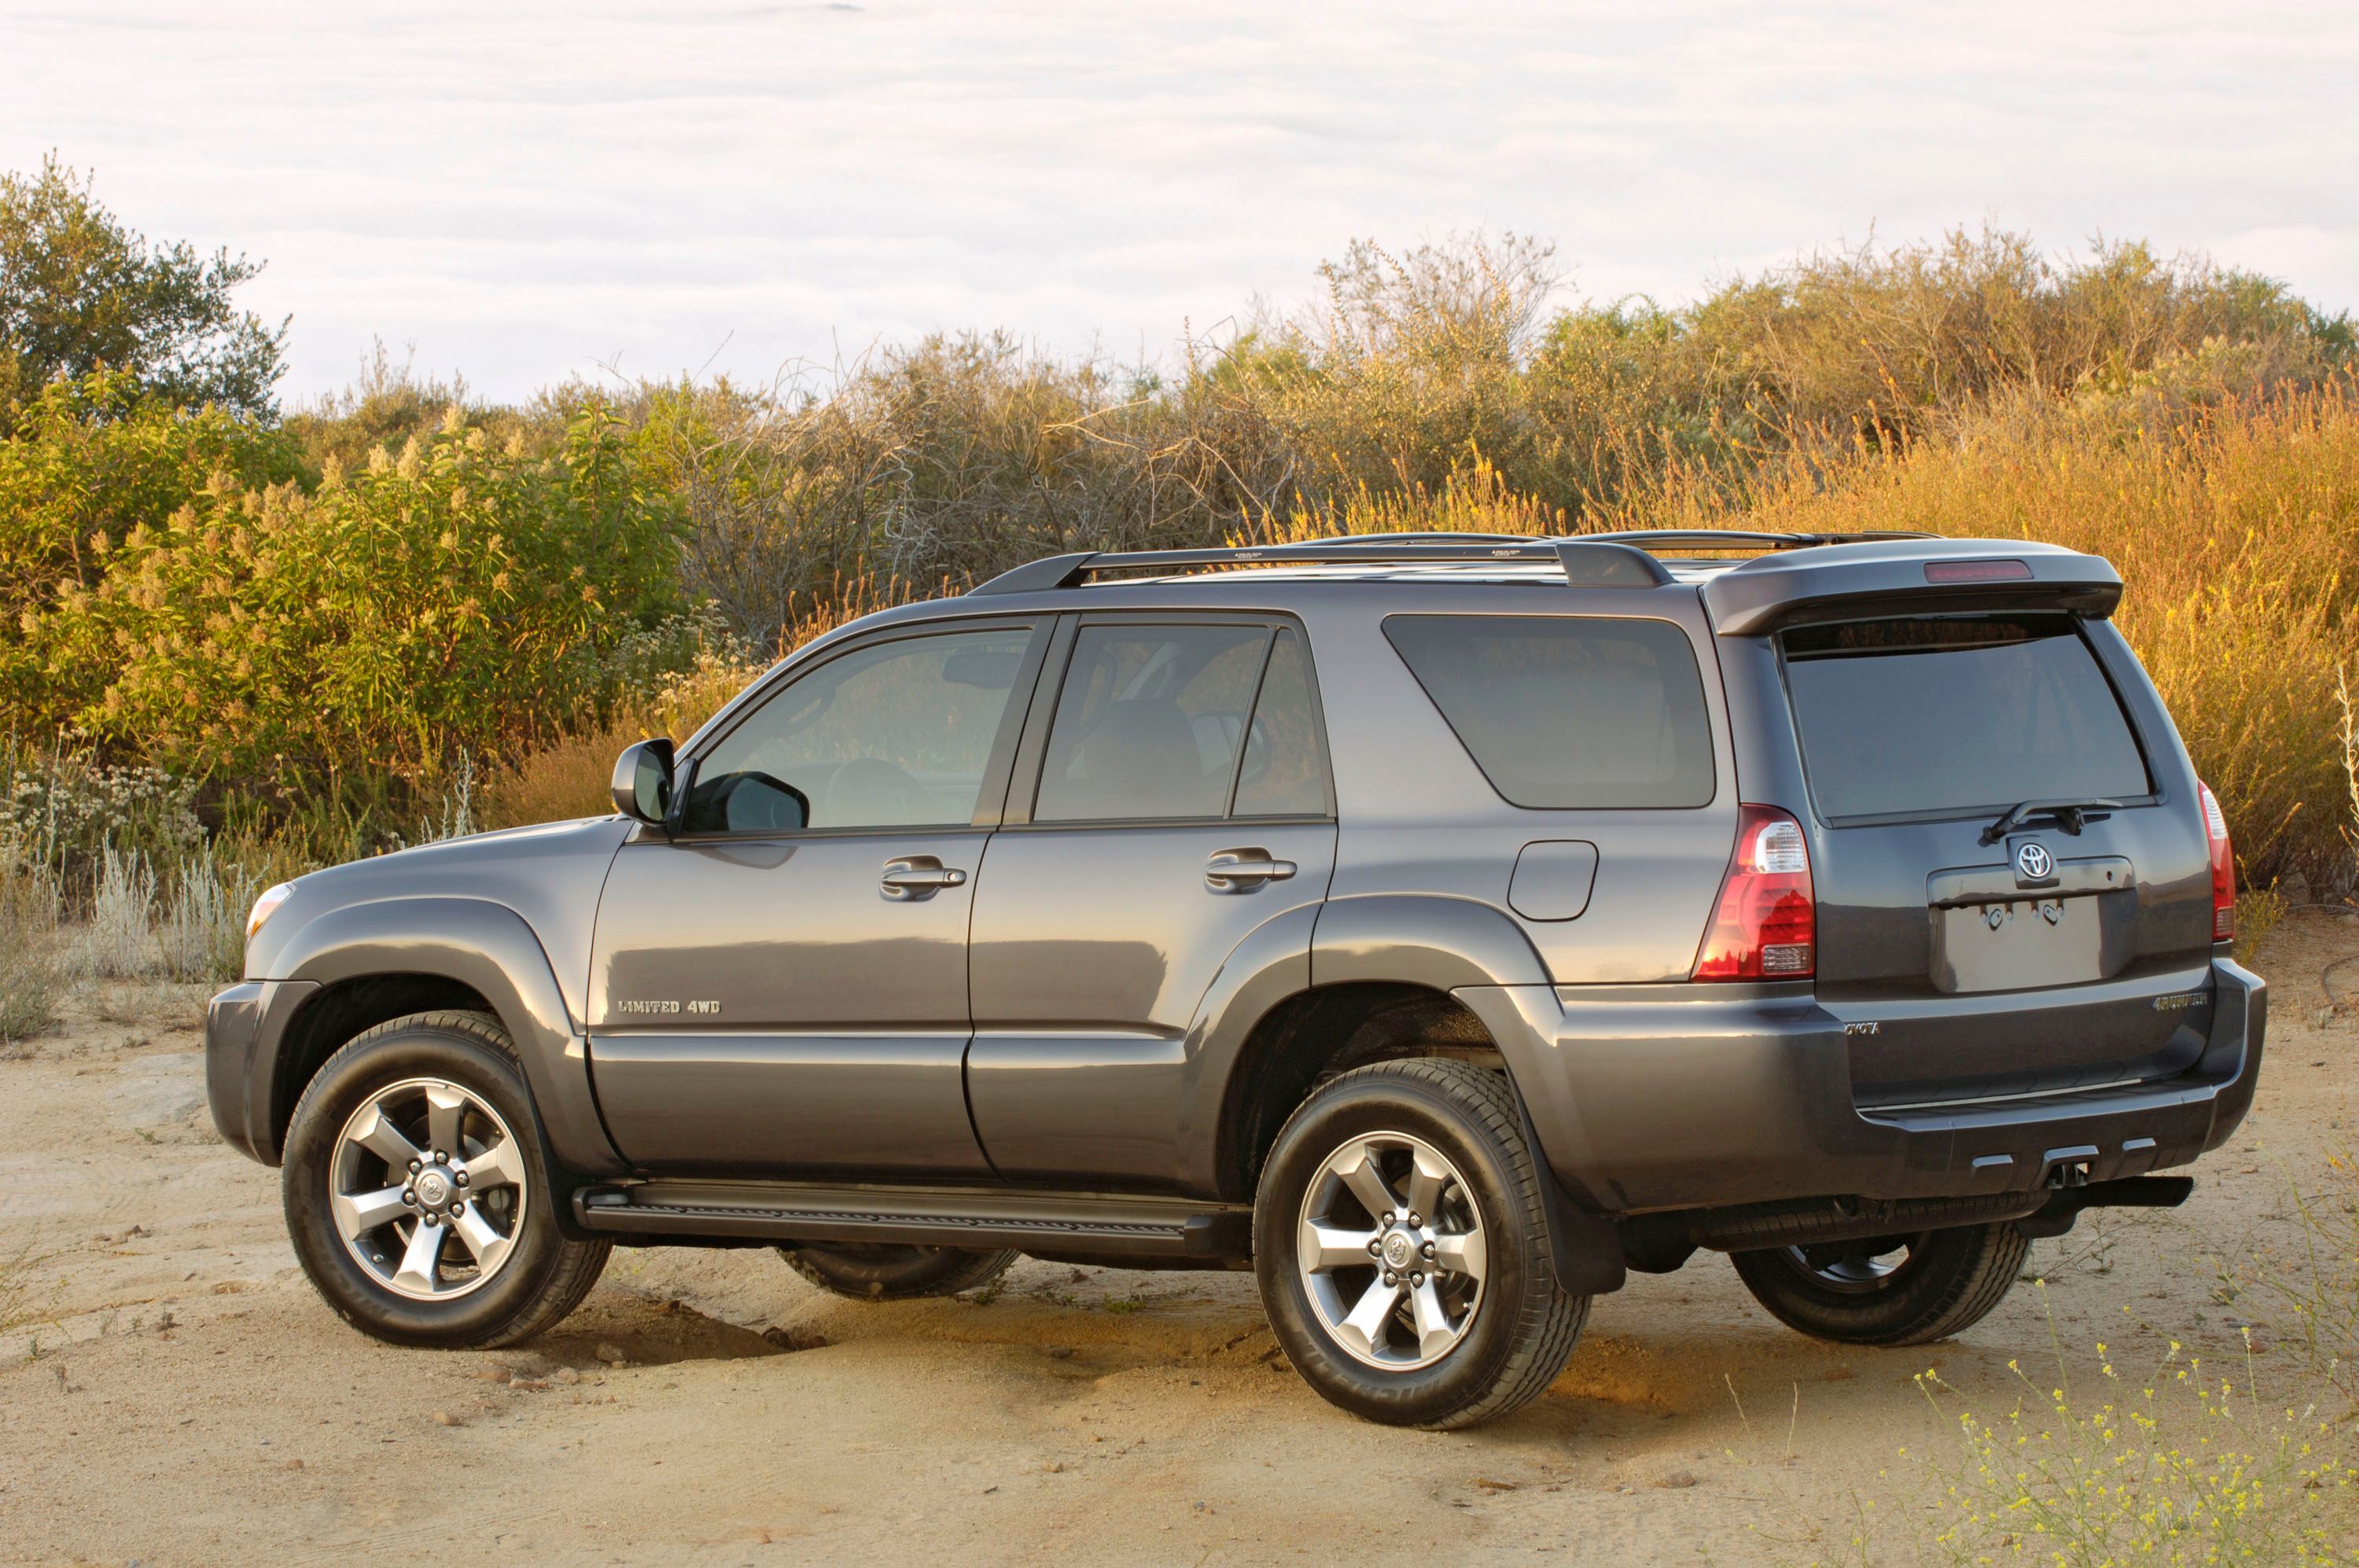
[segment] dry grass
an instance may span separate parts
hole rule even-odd
[[[2161,692],[2197,765],[2228,812],[2245,882],[2261,888],[2299,871],[2316,891],[2349,891],[2353,846],[2359,844],[2359,757],[2324,719],[2335,711],[2338,670],[2359,652],[2359,393],[2343,382],[2256,397],[2166,399],[2146,386],[2067,407],[2030,397],[1994,409],[1951,441],[1857,447],[1839,463],[1798,455],[1737,485],[1720,471],[1676,471],[1589,526],[1829,531],[1913,529],[1945,535],[2044,540],[2104,555],[2120,571],[2126,588],[2115,619]],[[1356,496],[1338,511],[1299,510],[1250,530],[1256,542],[1429,528],[1517,533],[1566,531],[1566,519],[1480,468],[1429,495]]]
[[[54,881],[41,874],[0,864],[0,1051],[47,1029],[54,1021],[65,984],[65,971],[57,951],[60,900]]]
[[[1713,495],[1661,496],[1647,517],[1657,526],[1743,526],[1799,530],[1918,529],[1945,535],[2040,539],[2105,556],[2126,584],[2116,621],[2161,692],[2199,768],[2228,811],[2247,882],[2260,887],[2299,870],[2316,887],[2343,880],[2346,860],[2342,809],[2349,780],[2324,717],[2334,710],[2335,672],[2359,648],[2359,397],[2342,385],[2190,409],[2162,430],[2123,420],[2117,408],[1995,418],[1972,440],[1864,455],[1832,474],[1794,464],[1764,481],[1739,509]]]

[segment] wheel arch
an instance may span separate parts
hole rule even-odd
[[[1191,1066],[1216,1066],[1189,1098],[1194,1122],[1183,1140],[1185,1185],[1230,1201],[1249,1201],[1266,1151],[1285,1120],[1325,1075],[1373,1062],[1405,1056],[1452,1056],[1474,1060],[1500,1071],[1519,1107],[1526,1139],[1540,1167],[1560,1274],[1569,1290],[1590,1295],[1619,1289],[1625,1279],[1621,1243],[1608,1220],[1573,1202],[1555,1177],[1532,1115],[1529,1092],[1553,1080],[1538,1051],[1553,1050],[1515,1009],[1497,1005],[1506,988],[1548,988],[1551,979],[1536,949],[1513,920],[1495,907],[1464,898],[1385,895],[1331,900],[1318,909],[1309,953],[1295,965],[1274,962],[1224,975],[1215,990],[1226,1011],[1199,1023],[1205,1049],[1190,1052]]]
[[[275,1158],[303,1087],[332,1051],[367,1029],[409,1013],[451,1007],[490,1012],[512,1038],[549,1149],[561,1167],[586,1174],[609,1174],[625,1169],[603,1129],[591,1084],[586,1050],[542,943],[521,915],[504,905],[474,898],[421,898],[352,905],[322,913],[290,937],[274,964],[283,979],[310,986],[257,1063],[257,1091],[266,1083],[269,1153]]]

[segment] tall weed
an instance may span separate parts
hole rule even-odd
[[[164,977],[185,982],[234,980],[242,973],[246,915],[259,888],[233,866],[227,873],[210,856],[187,862],[166,898],[153,935]]]
[[[155,939],[158,888],[154,868],[144,853],[103,848],[92,893],[89,920],[76,934],[75,966],[82,975],[97,979],[143,979],[154,977],[163,968],[163,954]]]
[[[1940,1486],[1940,1514],[1930,1548],[1956,1564],[2022,1560],[2065,1568],[2348,1563],[2359,1452],[2345,1412],[2308,1401],[2289,1406],[2259,1397],[2248,1336],[2240,1378],[2220,1377],[2171,1341],[2136,1378],[2122,1377],[2114,1347],[2099,1342],[2100,1384],[2078,1388],[2060,1344],[2052,1382],[2037,1382],[2012,1360],[2017,1397],[2003,1412],[1983,1412],[1935,1371],[1920,1375],[1919,1385],[1956,1432],[1956,1451],[1928,1460]]]
[[[0,1048],[10,1047],[49,1028],[55,1020],[66,979],[57,938],[61,902],[55,881],[43,869],[17,866],[0,857]]]

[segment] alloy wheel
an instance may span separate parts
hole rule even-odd
[[[350,1256],[383,1289],[412,1300],[440,1302],[468,1294],[493,1279],[513,1254],[524,1221],[527,1194],[525,1153],[506,1123],[484,1097],[458,1083],[418,1077],[374,1092],[349,1117],[338,1136],[330,1161],[331,1205],[337,1232]]]
[[[1790,1247],[1784,1249],[1791,1264],[1824,1289],[1844,1294],[1869,1294],[1882,1289],[1915,1259],[1928,1236],[1921,1234]]]
[[[1405,1372],[1433,1365],[1463,1340],[1480,1308],[1488,1265],[1486,1239],[1471,1189],[1455,1165],[1430,1144],[1406,1133],[1379,1132],[1353,1138],[1325,1159],[1305,1192],[1299,1222],[1297,1269],[1305,1293],[1330,1338],[1354,1360],[1384,1371]]]

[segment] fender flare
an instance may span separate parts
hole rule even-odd
[[[1493,905],[1468,898],[1406,894],[1357,896],[1331,899],[1321,908],[1311,954],[1312,983],[1321,986],[1365,980],[1420,985],[1447,993],[1467,986],[1550,985],[1553,979],[1530,939],[1512,918]]]
[[[625,1169],[605,1132],[591,1083],[585,1039],[567,1007],[547,952],[526,919],[506,905],[472,898],[419,897],[359,903],[327,910],[294,932],[277,956],[278,979],[315,983],[321,993],[341,982],[386,975],[424,975],[462,983],[485,998],[513,1040],[550,1152],[562,1169],[587,1174],[611,1174]],[[268,1043],[268,1072],[275,1075],[284,1033]]]
[[[1211,1194],[1219,1192],[1220,1135],[1234,1076],[1246,1043],[1271,1011],[1310,988],[1312,942],[1321,906],[1308,902],[1284,911],[1254,929],[1229,953],[1201,1001],[1183,1042],[1184,1051],[1178,1089],[1175,1176],[1181,1191]]]

